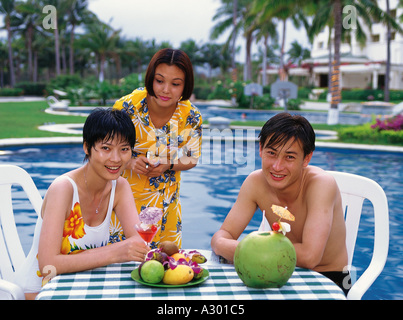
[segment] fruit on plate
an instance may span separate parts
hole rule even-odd
[[[179,259],[184,259],[189,262],[190,260],[190,258],[186,256],[184,255],[186,254],[181,253],[177,252],[179,253],[173,253],[175,254],[171,255],[171,259],[172,258],[177,261],[181,260]]]
[[[191,255],[191,261],[195,262],[199,264],[203,264],[203,263],[207,262],[207,258],[203,255],[200,253],[196,252]]]
[[[166,241],[160,244],[160,247],[156,249],[150,250],[146,256],[146,262],[150,261],[154,261],[161,264],[165,270],[165,274],[162,279],[163,284],[173,284],[178,285],[185,284],[194,279],[195,280],[202,278],[203,274],[203,269],[198,265],[206,262],[207,258],[202,254],[196,250],[187,251],[182,249],[177,252],[171,242]],[[141,274],[143,268],[146,263],[142,263],[139,270],[140,276],[145,282],[153,283],[145,280]],[[174,252],[170,257],[166,252]],[[156,282],[156,279],[152,280]]]
[[[175,242],[169,241],[164,241],[159,244],[159,248],[161,249],[161,252],[165,252],[168,256],[172,256],[174,254],[179,252],[179,249]]]
[[[248,235],[237,245],[234,256],[234,265],[237,273],[246,286],[257,288],[278,288],[283,286],[291,276],[296,266],[296,253],[293,245],[289,239],[281,233],[273,231],[267,232],[261,232],[255,231]]]
[[[203,272],[204,270],[201,266],[200,269],[198,273],[194,272],[194,276],[193,278],[194,280],[198,280],[198,279],[202,278]]]
[[[140,267],[139,272],[141,279],[146,282],[149,283],[153,284],[161,282],[163,280],[165,273],[164,266],[159,261],[155,260],[151,260],[143,263]]]
[[[165,271],[165,274],[162,280],[164,284],[173,285],[178,285],[185,284],[189,282],[193,279],[194,275],[194,271],[193,270],[190,266],[186,265],[179,265],[172,269],[170,268]]]

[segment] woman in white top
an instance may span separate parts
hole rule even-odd
[[[35,232],[33,245],[24,265],[16,276],[15,282],[22,286],[27,298],[34,298],[39,291],[43,283],[58,274],[81,271],[120,262],[133,261],[142,261],[149,249],[133,227],[138,221],[138,215],[129,183],[120,176],[131,157],[135,139],[134,127],[128,115],[121,111],[109,109],[96,109],[88,117],[83,128],[83,148],[86,155],[84,161],[89,160],[84,165],[57,178],[48,189],[43,202],[41,217],[39,217]],[[112,211],[116,212],[127,240],[108,245],[110,220]]]

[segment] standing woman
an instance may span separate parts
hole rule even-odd
[[[136,131],[136,142],[132,158],[123,174],[130,183],[138,212],[147,207],[157,207],[163,210],[160,232],[153,238],[152,247],[156,247],[161,241],[173,241],[181,248],[182,230],[182,223],[181,206],[179,197],[180,181],[180,172],[195,167],[201,152],[202,118],[199,111],[189,100],[193,90],[194,82],[192,65],[188,56],[182,50],[162,49],[155,54],[151,60],[147,69],[145,79],[145,88],[138,88],[128,95],[123,97],[116,102],[114,108],[125,110],[130,115]]]

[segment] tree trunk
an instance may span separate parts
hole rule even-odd
[[[264,39],[263,55],[262,68],[262,85],[263,87],[267,85],[267,71],[267,54],[268,40],[268,36],[265,36]]]
[[[12,43],[12,33],[10,25],[10,18],[8,15],[6,18],[6,24],[8,40],[8,55],[9,63],[10,83],[10,87],[14,88],[13,87],[15,86],[15,81],[14,64],[13,60]]]
[[[333,9],[334,11],[334,30],[335,34],[334,43],[334,56],[332,76],[331,93],[331,104],[330,109],[328,115],[327,123],[330,125],[337,124],[339,123],[339,113],[338,106],[341,100],[340,79],[340,52],[342,20],[342,15],[341,0],[335,0]]]
[[[389,102],[390,100],[389,84],[390,80],[390,63],[391,55],[390,50],[391,34],[390,27],[390,23],[387,23],[387,54],[386,67],[385,76],[384,97],[384,101]],[[390,13],[389,0],[386,0],[386,11],[389,16]]]
[[[327,101],[330,102],[331,100],[331,91],[332,69],[332,42],[331,35],[332,29],[329,25],[329,35],[328,44],[329,54],[328,69],[329,67],[328,76],[328,88]]]
[[[32,42],[33,32],[33,28],[34,27],[30,26],[27,31],[26,35],[27,39],[27,43],[28,59],[28,76],[30,81],[33,81],[33,70],[32,51]]]
[[[246,44],[246,57],[244,73],[244,81],[247,81],[252,80],[251,60],[251,49],[253,37],[251,32],[249,32],[247,33]]]
[[[283,31],[281,48],[280,57],[280,68],[279,73],[281,82],[282,81],[286,81],[286,73],[284,67],[284,52],[285,48],[286,30],[286,20],[287,19],[283,20]]]
[[[73,24],[72,27],[70,35],[70,46],[69,51],[70,49],[69,56],[69,71],[70,75],[73,75],[74,73],[74,31],[75,27]]]
[[[102,54],[100,56],[100,66],[99,70],[100,68],[99,77],[99,82],[103,82],[104,80],[104,70],[105,60],[105,56],[106,55]]]
[[[57,22],[57,18],[56,20],[56,28],[54,29],[55,43],[55,58],[56,76],[59,76],[61,72],[60,63],[60,57],[59,40],[59,36]]]

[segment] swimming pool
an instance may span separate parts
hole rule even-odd
[[[236,199],[240,187],[248,172],[260,168],[261,163],[256,142],[247,141],[242,144],[243,148],[239,149],[240,145],[208,142],[203,143],[202,157],[199,165],[190,171],[182,173],[181,199],[183,211],[183,248],[192,248],[209,249],[211,236],[219,228]],[[363,297],[365,299],[403,299],[403,257],[403,204],[401,200],[403,189],[403,154],[395,153],[318,148],[314,153],[311,163],[327,170],[345,171],[362,175],[375,180],[383,187],[388,197],[390,212],[390,246],[388,260],[382,273]],[[20,166],[29,172],[43,197],[51,182],[58,176],[81,165],[84,154],[81,145],[47,145],[49,146],[16,147],[2,148],[0,154],[0,163],[10,163]],[[373,235],[372,228],[373,219],[370,206],[365,204],[357,242],[353,264],[358,270],[358,275],[363,271],[359,266],[369,264],[373,244],[372,239]],[[31,210],[23,192],[18,192],[15,201],[16,221],[25,252],[28,252],[33,236],[35,221],[35,213]],[[246,230],[245,234],[257,229],[261,218],[261,213],[259,209]]]
[[[212,105],[208,105],[197,102],[195,104],[202,114],[204,120],[213,117],[223,116],[233,121],[253,120],[266,121],[277,113],[282,112],[277,110],[249,109],[242,109],[230,107],[225,107]],[[354,125],[367,123],[373,121],[371,116],[355,113],[345,113],[341,112],[339,115],[339,124],[349,124]],[[303,116],[311,123],[327,123],[327,112],[319,111],[298,111],[290,110],[290,114],[298,114]],[[76,113],[84,115],[88,114],[94,107],[69,107],[67,112]]]

